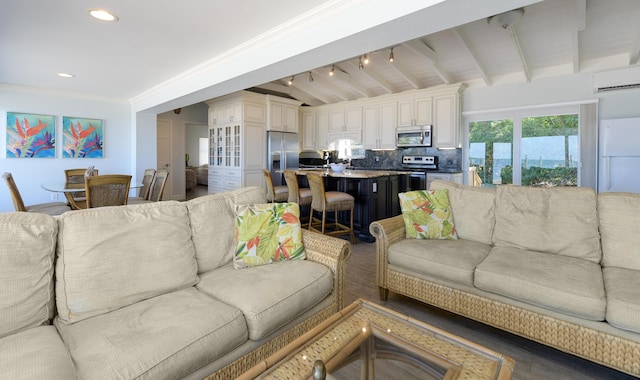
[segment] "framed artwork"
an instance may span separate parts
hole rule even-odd
[[[63,116],[63,158],[103,158],[103,120],[98,119],[80,118]]]
[[[55,157],[55,116],[12,112],[7,112],[6,143],[6,158],[51,158]]]

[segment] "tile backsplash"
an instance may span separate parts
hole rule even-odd
[[[440,150],[436,148],[417,147],[392,150],[384,150],[380,151],[366,150],[364,159],[352,159],[352,166],[375,169],[400,169],[402,166],[402,156],[407,155],[426,155],[438,157],[438,169],[445,171],[457,171],[461,170],[462,156],[462,149],[454,149]]]

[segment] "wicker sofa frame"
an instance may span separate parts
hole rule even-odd
[[[390,245],[406,238],[405,227],[402,214],[394,217],[374,222],[370,226],[370,232],[376,239],[377,281],[381,300],[386,300],[390,291],[400,294],[506,331],[580,357],[635,376],[640,378],[640,343],[635,341],[612,335],[577,324],[569,322],[510,304],[474,294],[452,287],[395,270],[389,266],[388,251]]]

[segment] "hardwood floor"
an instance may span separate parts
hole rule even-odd
[[[346,280],[346,305],[359,298],[365,298],[470,340],[513,358],[516,362],[513,379],[522,380],[545,379],[561,380],[566,379],[636,379],[636,378],[594,363],[503,331],[445,311],[391,292],[387,301],[382,303],[379,299],[376,280],[375,243],[363,243],[353,244],[353,253],[347,265]],[[400,373],[396,373],[394,380],[404,379]]]
[[[208,186],[202,185],[198,185],[191,189],[186,191],[186,200],[192,199],[195,198],[209,194],[208,193]]]

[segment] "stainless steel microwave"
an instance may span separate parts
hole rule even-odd
[[[432,147],[432,125],[424,125],[422,126],[398,127],[396,131],[396,147]]]

